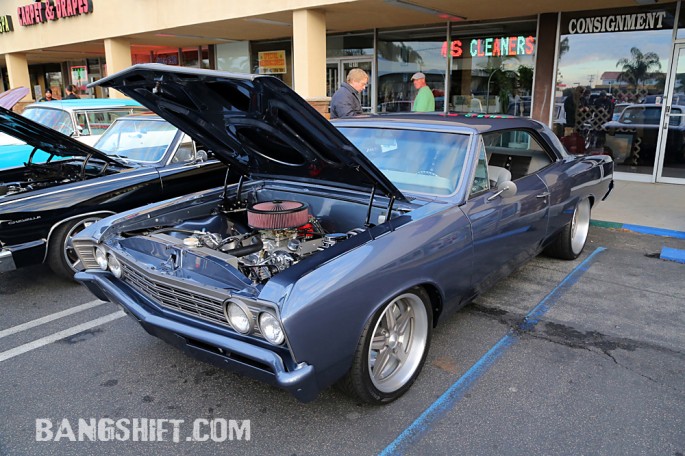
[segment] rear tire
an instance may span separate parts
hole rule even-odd
[[[366,325],[359,342],[350,371],[340,384],[343,390],[367,403],[376,404],[388,403],[400,397],[410,388],[422,369],[429,349],[432,332],[432,311],[429,297],[422,288],[415,287],[402,293],[383,306]]]
[[[48,251],[47,260],[48,264],[54,273],[63,278],[71,280],[76,272],[83,270],[81,263],[72,245],[72,240],[74,236],[87,227],[102,219],[99,217],[87,217],[70,221],[63,224],[57,228],[51,237]]]
[[[571,222],[564,227],[552,244],[546,248],[545,253],[553,257],[568,260],[576,259],[583,251],[587,238],[589,230],[591,210],[590,200],[584,199],[579,201],[575,208]]]

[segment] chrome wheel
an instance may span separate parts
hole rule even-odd
[[[575,255],[579,255],[582,251],[586,242],[589,230],[591,209],[589,200],[585,199],[578,203],[573,216],[571,228],[571,250]]]
[[[73,246],[73,237],[89,226],[102,219],[97,217],[87,217],[89,218],[82,219],[73,224],[66,232],[63,239],[61,241],[62,244],[63,258],[65,265],[69,267],[74,272],[81,271],[83,268],[76,252]]]
[[[379,391],[385,393],[394,393],[403,387],[414,378],[415,374],[422,364],[429,337],[429,320],[425,304],[420,297],[412,293],[405,293],[395,298],[387,305],[378,319],[373,329],[371,342],[368,351],[368,370],[372,384]]]

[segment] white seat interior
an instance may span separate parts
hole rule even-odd
[[[507,181],[511,181],[511,172],[504,168],[496,166],[492,166],[488,165],[488,172],[489,180],[494,183],[494,187],[499,187],[502,183]]]

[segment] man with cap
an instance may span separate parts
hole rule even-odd
[[[415,87],[418,91],[411,111],[420,112],[428,112],[435,111],[435,100],[431,89],[426,85],[425,74],[421,72],[417,72],[411,78]]]

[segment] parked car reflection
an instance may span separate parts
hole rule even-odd
[[[606,146],[618,164],[625,164],[639,166],[654,166],[661,114],[663,104],[651,104],[632,104],[625,107],[618,120],[607,122],[603,126],[607,133]],[[685,162],[684,148],[685,142],[685,106],[674,106],[671,109],[668,125],[665,159],[665,164],[681,163]]]

